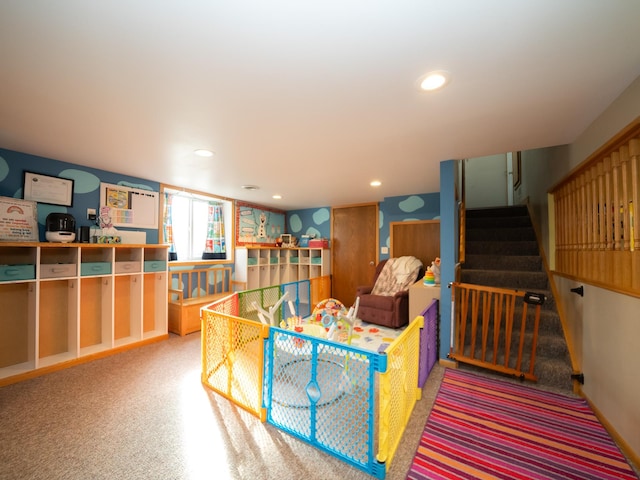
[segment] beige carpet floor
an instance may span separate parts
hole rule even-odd
[[[0,479],[111,479],[170,479],[331,480],[368,479],[372,477],[259,420],[203,386],[200,381],[200,334],[192,334],[185,337],[171,336],[168,340],[15,384],[0,388]],[[436,364],[423,391],[386,478],[392,480],[405,478],[445,370]]]

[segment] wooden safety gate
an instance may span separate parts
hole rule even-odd
[[[454,340],[449,357],[454,360],[533,381],[537,381],[534,371],[541,307],[546,298],[543,294],[463,283],[452,283],[453,310]]]

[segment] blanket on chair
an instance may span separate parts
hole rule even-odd
[[[415,257],[411,256],[403,256],[401,257],[388,259],[376,281],[371,293],[373,295],[392,296],[401,291],[407,290],[416,280],[420,269],[423,266],[421,261]]]

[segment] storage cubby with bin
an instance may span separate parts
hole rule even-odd
[[[143,268],[142,265],[143,251],[139,248],[134,248],[120,247],[115,249],[115,263],[114,270],[115,274],[130,274],[141,273]]]
[[[78,252],[78,248],[58,247],[53,247],[49,248],[44,248],[40,250],[40,260],[38,264],[39,270],[39,277],[41,280],[48,279],[73,278],[77,277]]]
[[[0,243],[0,367],[0,386],[31,377],[41,369],[62,368],[81,361],[84,357],[116,351],[120,347],[167,338],[167,247],[163,245],[107,245],[91,244],[17,243]]]
[[[157,249],[146,247],[144,253],[143,300],[142,334],[143,338],[150,338],[167,333],[168,326],[167,309],[167,299],[166,295],[168,290],[167,253],[165,249]]]
[[[4,371],[6,375],[13,375],[23,373],[35,369],[36,352],[35,348],[36,322],[36,294],[37,286],[36,281],[35,266],[37,262],[37,247],[24,247],[0,246],[0,307],[2,311],[0,318],[0,372]]]
[[[88,245],[80,248],[80,276],[110,275],[112,273],[113,251],[113,247],[102,247],[98,245],[88,246]]]

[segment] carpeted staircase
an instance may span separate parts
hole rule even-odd
[[[556,305],[550,289],[547,274],[543,266],[534,230],[526,207],[522,206],[492,208],[472,209],[466,210],[466,258],[461,270],[461,282],[542,293],[547,297],[542,307],[535,370],[539,384],[570,391],[572,387],[572,370],[568,351]]]

